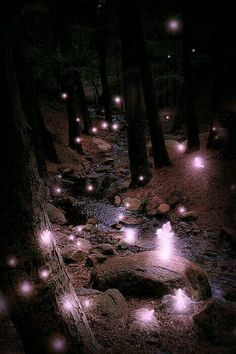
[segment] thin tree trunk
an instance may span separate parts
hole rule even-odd
[[[133,7],[133,14],[132,21],[136,21],[136,24],[138,32],[137,40],[139,41],[139,59],[142,82],[144,97],[148,120],[152,146],[152,150],[154,162],[155,167],[161,167],[170,165],[170,162],[167,150],[165,144],[164,136],[158,110],[157,98],[153,82],[153,78],[150,64],[147,53],[143,32],[141,21],[138,11],[138,6],[136,0],[131,0]]]
[[[0,79],[4,87],[0,109],[3,122],[1,132],[2,140],[7,137],[5,141],[6,154],[4,154],[1,175],[1,204],[5,208],[1,208],[0,259],[1,273],[0,271],[1,290],[7,300],[9,316],[21,337],[24,348],[26,354],[33,354],[52,353],[55,340],[65,344],[64,353],[72,354],[83,353],[95,353],[96,349],[94,340],[78,299],[59,255],[52,236],[46,245],[42,244],[41,231],[50,229],[50,225],[44,209],[44,199],[43,186],[39,176],[32,139],[31,131],[27,127],[26,120],[21,105],[9,42],[1,34],[0,43]],[[67,313],[63,306],[63,301],[67,296],[73,306]],[[45,268],[49,271],[49,278],[42,280],[39,271]]]
[[[187,129],[187,147],[186,152],[192,152],[200,148],[199,131],[198,121],[196,112],[194,92],[194,85],[192,67],[192,56],[190,36],[191,32],[191,22],[189,13],[190,11],[188,1],[184,0],[183,3],[183,73],[185,82],[184,83],[186,102],[185,121]]]
[[[139,50],[135,37],[137,33],[136,29],[131,20],[130,22],[133,12],[132,1],[121,0],[119,6],[119,14],[121,34],[122,48],[123,75],[124,85],[124,93],[125,111],[128,122],[128,148],[131,176],[131,185],[136,186],[142,184],[146,184],[150,178],[150,171],[148,165],[144,127],[141,112],[140,83],[140,76],[138,56]],[[143,181],[140,181],[140,176],[143,176]]]

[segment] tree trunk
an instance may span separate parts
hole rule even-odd
[[[194,92],[194,85],[192,67],[192,60],[191,41],[190,37],[191,33],[191,21],[189,13],[190,13],[189,5],[187,0],[184,0],[183,3],[183,73],[185,82],[184,83],[186,102],[185,121],[187,129],[187,147],[186,151],[191,152],[200,149],[199,133],[199,129],[197,116],[196,112]]]
[[[138,55],[139,51],[138,45],[135,39],[137,31],[131,20],[133,13],[133,6],[132,1],[121,0],[119,6],[119,14],[121,35],[122,47],[123,76],[124,84],[124,94],[125,110],[128,122],[128,148],[131,176],[131,184],[134,186],[145,184],[149,181],[151,174],[148,165],[144,127],[141,112],[140,85],[140,76]],[[144,176],[143,177],[140,182],[140,176]]]
[[[139,15],[137,2],[136,0],[132,0],[133,12],[132,21],[136,22],[137,30],[137,35],[136,39],[139,43],[139,59],[142,82],[145,103],[149,126],[149,128],[152,146],[152,150],[154,162],[155,167],[161,167],[170,165],[170,161],[166,147],[160,119],[159,114],[158,108],[157,99],[153,82],[153,78],[150,63],[148,59],[147,51],[140,17]]]
[[[102,95],[104,106],[105,114],[105,118],[108,122],[112,122],[111,99],[110,89],[109,87],[107,71],[107,53],[106,46],[107,40],[106,42],[107,32],[107,1],[101,6],[97,15],[97,51],[98,55],[100,72],[102,91]]]
[[[91,118],[89,113],[83,84],[80,74],[78,71],[76,71],[75,76],[75,82],[77,90],[77,94],[79,99],[79,106],[83,121],[84,125],[84,132],[85,134],[90,135],[91,133],[91,129],[92,125]]]
[[[0,109],[3,122],[1,130],[2,140],[7,137],[5,145],[6,152],[3,156],[3,162],[1,174],[1,204],[5,208],[1,208],[0,267],[1,290],[7,300],[9,315],[22,340],[26,354],[32,354],[53,353],[52,347],[65,344],[65,349],[63,353],[73,354],[82,353],[95,353],[96,349],[93,337],[86,319],[57,249],[52,235],[48,243],[43,244],[42,231],[51,228],[44,207],[44,195],[42,182],[39,176],[32,139],[32,132],[28,127],[21,105],[9,41],[0,36],[0,80],[4,87]],[[68,296],[73,306],[67,313],[62,302]],[[45,268],[49,271],[49,278],[42,280],[40,276],[40,271]]]

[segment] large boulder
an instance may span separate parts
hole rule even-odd
[[[125,206],[126,209],[132,211],[138,211],[140,208],[142,203],[139,199],[130,197],[125,197],[122,201],[122,202]]]
[[[103,316],[107,317],[109,316],[113,318],[120,318],[124,317],[127,313],[127,305],[125,300],[123,296],[118,289],[108,289],[107,291],[96,296],[94,311],[95,312]]]
[[[91,251],[92,247],[90,241],[81,238],[77,238],[76,243],[66,245],[60,252],[65,262],[68,263],[82,261],[86,258],[87,254]]]
[[[149,199],[146,205],[146,211],[147,215],[152,216],[157,214],[158,213],[158,209],[163,202],[162,199],[157,196],[153,196],[150,200]]]
[[[46,206],[46,211],[48,215],[50,221],[53,223],[57,224],[62,225],[66,223],[67,223],[67,221],[64,215],[61,210],[60,210],[52,204],[51,203],[47,203]]]
[[[204,331],[204,335],[206,335],[209,340],[220,342],[226,338],[228,342],[228,337],[233,336],[235,342],[235,336],[233,333],[236,327],[236,303],[230,303],[221,301],[214,299],[210,299],[206,304],[203,310],[193,316],[193,319],[196,325]]]
[[[112,147],[112,145],[106,141],[100,138],[93,137],[92,139],[93,143],[95,143],[97,146],[98,150],[100,150],[102,152],[107,152],[111,151]]]
[[[175,256],[169,261],[163,261],[156,251],[147,251],[123,257],[115,257],[106,261],[102,264],[98,266],[92,277],[92,284],[94,288],[104,291],[106,289],[115,287],[125,294],[130,295],[159,296],[158,297],[171,293],[176,289],[181,288],[186,288],[187,293],[196,300],[205,299],[211,296],[211,289],[205,271],[193,263],[183,258]]]

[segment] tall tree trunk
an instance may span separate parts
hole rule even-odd
[[[0,270],[1,290],[7,300],[9,315],[22,340],[26,354],[32,354],[53,353],[52,346],[65,344],[64,353],[72,354],[83,353],[96,353],[94,340],[78,299],[57,250],[52,234],[48,233],[49,241],[44,244],[41,232],[50,229],[49,222],[44,209],[44,195],[42,182],[39,176],[32,139],[31,131],[27,127],[26,121],[21,105],[9,41],[0,34],[0,79],[4,87],[0,109],[2,121],[1,136],[2,140],[7,137],[5,147],[7,153],[3,155],[3,162],[0,180],[2,189],[1,196],[1,205],[5,205],[1,210],[0,221],[1,225],[0,242]],[[62,302],[67,296],[72,305],[67,313]],[[48,279],[40,279],[40,270],[47,268],[49,275]]]
[[[138,58],[139,50],[137,42],[135,38],[138,31],[131,20],[133,13],[133,6],[132,1],[121,0],[119,3],[119,15],[121,35],[122,47],[123,76],[124,84],[124,94],[125,110],[128,122],[128,147],[131,175],[131,184],[134,186],[145,184],[149,181],[151,174],[148,165],[144,127],[141,111],[140,84],[140,79],[139,62]],[[140,182],[140,176],[144,176],[143,177]]]
[[[75,77],[75,81],[77,92],[77,93],[79,100],[79,106],[81,114],[83,119],[84,127],[84,133],[88,135],[92,134],[91,133],[91,129],[92,125],[91,118],[89,113],[83,84],[80,73],[77,71],[76,70]]]
[[[109,85],[107,71],[107,47],[106,49],[107,43],[107,10],[108,12],[107,4],[107,0],[105,0],[102,5],[99,9],[99,12],[96,17],[97,19],[97,51],[98,55],[100,72],[102,91],[102,96],[104,105],[105,115],[105,119],[109,122],[113,121],[112,120],[111,101],[111,97]]]
[[[187,129],[187,145],[186,152],[191,152],[200,149],[199,133],[199,129],[197,116],[196,112],[194,92],[194,84],[192,68],[192,62],[191,39],[191,24],[190,11],[189,4],[187,0],[183,0],[183,75],[185,80],[184,85],[186,101],[185,122]]]
[[[152,150],[154,162],[155,167],[161,167],[170,165],[170,162],[167,150],[165,144],[164,136],[158,110],[157,97],[155,91],[150,63],[148,59],[147,51],[145,42],[144,37],[142,25],[137,4],[137,0],[131,0],[133,8],[133,13],[132,20],[137,28],[137,35],[136,39],[139,43],[139,59],[142,82],[145,103],[148,120],[152,146]]]

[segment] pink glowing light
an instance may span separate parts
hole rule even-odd
[[[15,268],[17,264],[17,259],[14,257],[9,257],[6,262],[7,265],[12,268]]]
[[[78,116],[76,119],[76,122],[80,123],[78,122],[80,122],[80,118]]]
[[[183,152],[185,151],[185,144],[184,143],[180,143],[177,145],[178,151]]]
[[[136,230],[131,228],[126,228],[124,231],[124,241],[130,244],[134,244],[136,240]]]
[[[118,96],[117,95],[114,99],[114,102],[118,104],[122,103],[121,102],[121,98]]]
[[[48,278],[50,274],[50,272],[48,268],[41,268],[43,269],[39,270],[39,277],[43,280],[49,279]]]
[[[125,207],[128,208],[130,207],[130,203],[126,202],[128,203],[125,203]]]
[[[169,114],[168,116],[167,114],[166,119],[169,120],[170,118]]]
[[[212,131],[216,132],[214,131],[216,131],[216,127],[214,125],[212,128]]]
[[[181,24],[180,20],[179,20],[175,18],[170,18],[167,22],[167,29],[169,32],[176,33],[181,29]]]
[[[145,324],[149,324],[155,321],[154,310],[154,309],[149,310],[145,308],[142,308],[136,311],[136,319]]]
[[[178,212],[181,214],[185,213],[186,211],[185,207],[182,206],[178,208]]]
[[[55,189],[55,193],[59,194],[62,193],[62,188],[60,187],[56,187]]]
[[[204,165],[202,159],[199,157],[195,157],[194,160],[194,166],[197,168],[204,168]]]
[[[142,175],[141,174],[138,178],[139,181],[142,182],[144,181],[145,177]]]
[[[95,127],[91,127],[93,128],[91,129],[93,133],[95,133],[99,130]]]
[[[86,189],[89,193],[90,192],[94,191],[94,186],[92,184],[88,184],[86,187]]]
[[[68,98],[68,94],[66,92],[62,92],[64,93],[61,93],[61,97],[64,101],[65,100]]]
[[[68,237],[69,240],[73,242],[74,240],[75,242],[75,236],[72,234],[71,233]]]
[[[89,298],[85,298],[84,300],[83,298],[82,304],[83,308],[88,309],[92,306],[92,302]]]
[[[81,241],[78,240],[76,243],[77,247],[80,248],[81,248],[81,244],[82,246]]]
[[[166,222],[162,227],[162,228],[157,229],[156,233],[158,237],[159,245],[159,250],[160,258],[165,261],[170,260],[170,259],[174,252],[174,233],[172,232],[172,228],[170,222]]]
[[[105,121],[101,123],[101,127],[104,129],[107,129],[109,125],[108,122]]]
[[[26,280],[22,281],[19,285],[19,291],[20,295],[25,296],[23,297],[28,297],[32,295],[34,288],[32,282]]]
[[[181,312],[186,312],[188,308],[192,301],[191,299],[186,296],[182,289],[178,289],[175,296],[174,297],[174,309],[175,311],[180,313]]]
[[[41,243],[45,246],[49,246],[51,244],[52,238],[52,234],[49,230],[46,230],[42,231],[40,235]]]
[[[119,221],[120,221],[124,219],[124,215],[121,213],[117,215],[119,216],[117,217]]]
[[[75,143],[76,143],[80,144],[81,142],[81,138],[80,137],[76,137],[75,139]]]
[[[112,129],[115,131],[117,131],[119,129],[119,125],[117,123],[113,123],[112,125]]]
[[[65,353],[66,349],[66,341],[64,337],[60,335],[61,336],[56,336],[53,338],[51,338],[50,343],[51,351],[52,349],[53,353]]]
[[[78,232],[82,232],[83,228],[81,225],[77,226],[76,228]]]

